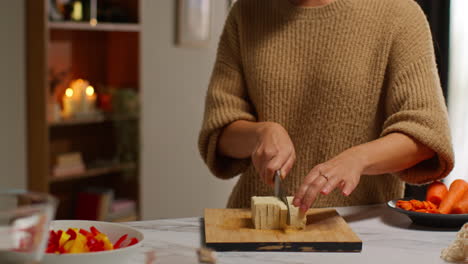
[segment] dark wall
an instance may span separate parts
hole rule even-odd
[[[437,62],[443,91],[446,99],[447,98],[448,86],[449,47],[450,17],[450,0],[415,0],[421,6],[427,17],[430,25],[433,36]]]

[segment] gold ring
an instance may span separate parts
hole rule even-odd
[[[329,179],[325,174],[324,174],[320,171],[319,170],[319,175],[324,177],[327,181],[328,183]]]

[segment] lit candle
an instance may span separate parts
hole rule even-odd
[[[73,97],[74,93],[73,89],[69,88],[67,88],[63,97],[63,111],[62,113],[64,118],[70,118],[72,117],[75,110],[76,110],[74,104],[75,106],[75,101]]]
[[[78,118],[82,115],[80,114],[86,114],[88,111],[86,89],[89,85],[89,83],[85,80],[81,79],[77,79],[77,80],[72,81],[71,86],[74,92],[74,98],[76,102],[76,109],[74,109],[75,112]]]
[[[85,90],[86,97],[85,98],[85,102],[83,112],[88,113],[94,113],[95,109],[96,100],[97,98],[94,88],[91,86],[87,86]]]
[[[73,97],[76,105],[74,108],[74,113],[77,118],[81,118],[82,117],[86,118],[96,113],[96,102],[97,96],[94,88],[90,85],[88,81],[82,79],[78,79],[71,82],[71,87],[74,93]]]

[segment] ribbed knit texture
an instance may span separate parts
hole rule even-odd
[[[285,181],[289,194],[293,195],[307,174],[315,165],[324,162],[350,147],[374,140],[393,132],[403,133],[416,139],[431,148],[437,153],[436,157],[395,175],[362,176],[359,185],[349,197],[345,197],[338,192],[319,196],[313,206],[343,206],[380,203],[403,196],[404,182],[420,184],[444,177],[453,169],[453,155],[446,111],[436,67],[431,36],[427,21],[419,6],[412,0],[337,0],[326,6],[311,8],[294,6],[287,0],[239,0],[231,10],[220,40],[217,57],[207,94],[205,114],[199,141],[200,153],[214,175],[220,178],[227,179],[241,174],[228,202],[228,207],[250,207],[250,196],[273,195],[273,190],[261,181],[249,159],[237,160],[219,155],[216,150],[220,132],[227,125],[236,120],[271,121],[281,124],[288,132],[296,148],[297,162]]]

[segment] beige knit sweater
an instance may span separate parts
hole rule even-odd
[[[214,175],[220,178],[227,179],[241,174],[228,202],[228,207],[250,207],[250,196],[273,195],[273,190],[261,181],[249,159],[239,160],[222,156],[216,152],[219,134],[225,126],[236,120],[271,121],[281,124],[288,131],[296,150],[297,162],[285,181],[289,194],[293,195],[306,175],[315,165],[324,162],[350,147],[374,140],[393,132],[399,132],[411,136],[431,148],[437,153],[436,157],[394,175],[362,176],[359,185],[348,198],[336,191],[326,196],[321,194],[313,206],[344,206],[385,202],[403,196],[404,182],[419,184],[444,177],[452,170],[454,163],[446,109],[437,72],[430,30],[424,15],[414,0],[337,0],[323,7],[310,8],[294,6],[287,0],[239,0],[231,10],[219,44],[218,52],[206,98],[205,116],[199,138],[199,148],[203,158]]]

